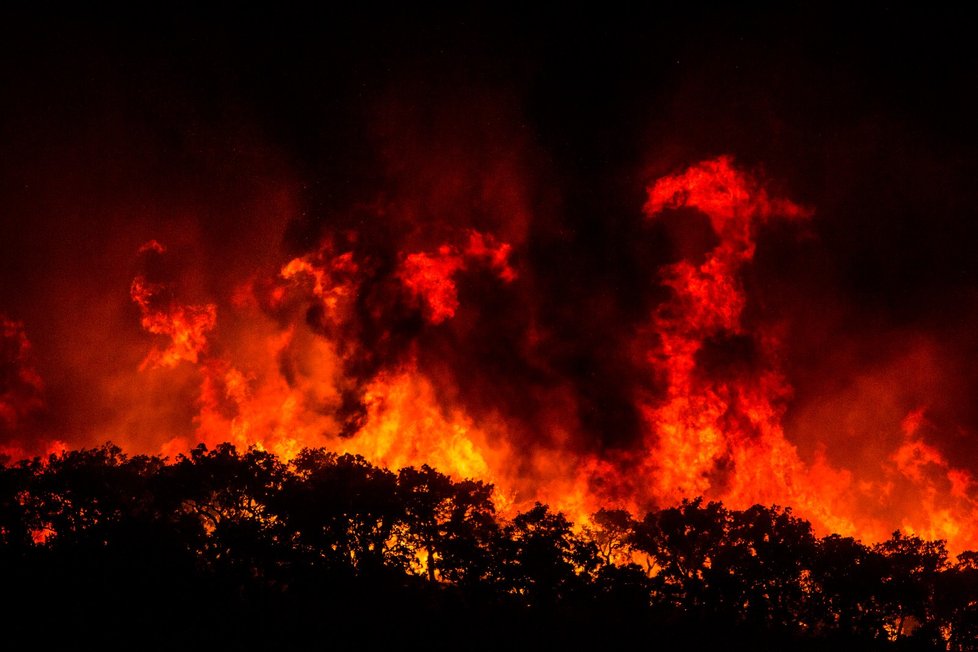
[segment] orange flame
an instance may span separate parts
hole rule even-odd
[[[572,391],[550,390],[538,422],[523,421],[505,410],[468,404],[457,379],[423,348],[432,340],[449,350],[459,332],[479,320],[478,306],[466,305],[473,276],[522,298],[534,272],[520,267],[519,250],[491,233],[465,229],[451,231],[434,247],[416,242],[382,260],[348,236],[346,245],[329,238],[315,251],[254,274],[221,309],[219,331],[217,303],[180,303],[171,286],[137,275],[130,289],[144,330],[166,341],[147,355],[138,369],[153,378],[179,377],[196,389],[192,423],[158,451],[172,457],[201,441],[211,446],[227,440],[242,448],[254,445],[289,459],[306,446],[359,454],[377,464],[393,467],[427,464],[458,478],[476,478],[495,484],[501,508],[518,510],[538,499],[580,521],[601,507],[623,507],[637,513],[701,495],[740,510],[756,502],[791,506],[822,533],[836,532],[870,541],[885,539],[896,527],[929,538],[945,538],[955,551],[978,545],[976,481],[931,441],[927,405],[906,414],[902,431],[881,435],[875,462],[834,463],[825,447],[801,453],[783,421],[794,392],[780,365],[784,327],[746,316],[752,302],[741,278],[755,257],[757,231],[773,220],[810,220],[812,210],[771,194],[761,181],[722,156],[650,183],[643,214],[654,221],[673,211],[679,220],[694,212],[706,217],[716,243],[702,257],[666,264],[647,285],[661,285],[670,295],[653,310],[630,342],[634,364],[657,390],[631,396],[642,419],[641,435],[624,450],[598,451],[587,445]],[[0,426],[9,427],[25,416],[24,395],[39,406],[40,379],[24,361],[29,346],[20,325],[0,317],[5,360],[18,360],[19,390],[0,385]],[[531,354],[546,344],[546,334],[529,317],[522,344]],[[140,249],[143,254],[166,255],[166,247],[153,239]],[[399,319],[408,324],[406,337],[388,324]]]
[[[665,402],[644,406],[649,425],[647,471],[653,494],[662,502],[674,502],[684,497],[704,495],[742,509],[755,502],[789,504],[824,533],[837,532],[877,541],[896,528],[947,541],[957,551],[976,543],[973,523],[978,507],[970,497],[974,482],[966,471],[953,468],[937,449],[914,434],[924,419],[924,410],[915,410],[904,419],[904,441],[884,465],[884,478],[856,481],[863,469],[832,468],[821,454],[806,464],[786,435],[781,422],[792,389],[775,364],[779,351],[778,338],[760,328],[748,333],[742,319],[747,300],[738,273],[754,257],[756,225],[775,218],[804,219],[812,212],[787,200],[771,197],[755,180],[734,169],[729,158],[723,157],[696,165],[680,175],[662,178],[649,187],[645,213],[652,218],[667,208],[694,208],[706,214],[720,242],[699,265],[685,260],[663,269],[664,282],[674,293],[654,314],[651,327],[659,342],[647,352],[652,371],[667,384]],[[720,371],[710,369],[710,346],[718,343],[742,347],[745,360],[719,361]],[[912,509],[911,494],[925,508]]]
[[[207,344],[207,333],[215,328],[217,319],[216,306],[211,304],[201,306],[176,304],[165,299],[168,289],[162,284],[152,283],[140,275],[133,281],[130,292],[133,300],[139,307],[142,315],[141,323],[144,329],[151,333],[167,336],[171,343],[164,349],[153,349],[143,362],[143,367],[173,367],[183,361],[196,363],[200,354]],[[163,248],[153,240],[140,250],[146,252],[148,244],[156,244],[153,250],[161,252]]]

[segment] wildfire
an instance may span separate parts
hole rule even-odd
[[[740,269],[754,257],[754,233],[759,223],[777,217],[796,219],[810,217],[810,212],[788,201],[770,198],[756,182],[734,169],[727,157],[694,166],[683,174],[658,180],[649,188],[645,214],[653,219],[666,208],[694,208],[706,214],[719,242],[700,265],[683,260],[662,270],[664,284],[673,290],[672,298],[660,306],[653,317],[651,330],[658,342],[646,355],[652,371],[666,382],[666,401],[645,408],[649,426],[649,451],[656,494],[674,501],[683,497],[716,494],[735,504],[780,501],[795,504],[800,497],[793,485],[801,465],[792,446],[785,439],[779,423],[791,388],[772,363],[776,341],[745,330],[741,319],[747,301],[739,276]],[[719,362],[727,368],[710,371],[710,347],[733,358]]]
[[[511,248],[507,243],[496,244],[493,238],[472,230],[466,248],[462,251],[449,245],[441,245],[434,254],[423,252],[407,254],[402,262],[399,276],[415,303],[423,305],[426,318],[430,323],[437,324],[453,317],[459,306],[456,287],[453,277],[474,261],[484,262],[506,283],[516,279],[516,273],[509,264],[508,259]]]
[[[170,294],[170,289],[165,284],[151,282],[143,276],[137,276],[133,281],[130,292],[132,299],[138,306],[142,315],[141,323],[144,329],[151,333],[165,336],[170,339],[170,344],[164,349],[154,349],[143,362],[143,367],[174,367],[182,361],[195,363],[207,344],[207,334],[216,327],[216,306],[212,304],[199,306],[178,304]],[[141,246],[140,253],[149,252],[164,253],[165,249],[156,240]]]
[[[632,398],[642,421],[640,437],[623,449],[603,450],[587,445],[573,392],[550,391],[544,419],[522,418],[502,404],[495,409],[472,405],[461,385],[468,382],[444,362],[484,315],[472,290],[488,283],[515,303],[529,296],[535,270],[520,266],[521,250],[488,231],[461,227],[429,237],[417,237],[396,251],[369,247],[360,236],[329,232],[314,250],[238,282],[232,296],[202,303],[182,301],[177,284],[138,273],[129,290],[144,330],[163,342],[145,356],[138,373],[191,377],[197,396],[189,432],[167,439],[156,452],[173,457],[201,441],[211,446],[227,440],[242,448],[253,446],[290,458],[307,446],[359,454],[376,464],[393,467],[428,464],[455,477],[481,479],[496,485],[497,505],[513,510],[541,500],[579,520],[601,507],[621,507],[637,512],[701,495],[740,510],[755,503],[789,505],[820,529],[878,541],[897,528],[931,538],[946,538],[954,551],[978,545],[974,479],[928,440],[927,406],[918,406],[906,417],[898,445],[885,453],[875,468],[833,465],[821,449],[806,459],[783,424],[794,391],[781,365],[783,326],[745,317],[751,301],[742,277],[757,252],[757,232],[770,222],[812,220],[813,210],[771,194],[762,179],[737,167],[729,157],[719,157],[650,183],[643,212],[648,220],[706,218],[714,240],[709,251],[664,265],[646,284],[668,293],[623,346],[637,353],[630,362],[655,390],[637,391]],[[21,325],[0,316],[0,428],[9,431],[42,406],[43,385],[31,362],[30,346]],[[533,318],[527,318],[522,354],[546,359],[546,339]],[[140,248],[141,256],[167,257],[167,247],[153,239]]]
[[[43,404],[43,382],[33,365],[31,345],[24,331],[23,324],[8,319],[0,313],[0,373],[0,432],[16,429],[19,423],[31,413],[39,409]]]

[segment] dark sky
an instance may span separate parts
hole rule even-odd
[[[873,379],[904,368],[902,349],[931,348],[941,379],[902,385],[907,405],[925,401],[950,432],[947,451],[967,455],[978,414],[971,404],[978,377],[970,362],[978,348],[978,260],[973,251],[978,232],[978,47],[966,16],[933,10],[881,8],[856,14],[813,3],[791,3],[777,11],[731,8],[716,11],[679,7],[505,10],[484,7],[418,13],[377,7],[305,15],[271,10],[40,16],[3,10],[0,30],[0,312],[25,324],[52,401],[74,406],[55,413],[62,429],[100,422],[107,406],[76,401],[87,368],[132,369],[145,349],[114,343],[139,338],[138,314],[127,298],[137,247],[152,237],[187,246],[185,266],[201,271],[188,295],[213,296],[255,264],[309,251],[330,228],[364,226],[357,208],[378,199],[440,208],[440,221],[467,220],[517,240],[524,267],[531,269],[540,320],[562,334],[543,370],[529,364],[492,368],[509,339],[523,336],[517,315],[493,326],[459,344],[489,379],[546,373],[578,379],[584,425],[615,443],[634,428],[622,334],[645,319],[662,296],[648,280],[697,236],[668,234],[640,220],[646,183],[656,176],[723,153],[766,175],[777,192],[815,209],[815,217],[804,229],[774,226],[762,233],[756,262],[746,279],[756,320],[790,322],[784,365],[797,394],[789,419],[820,410],[811,399],[845,391],[852,375]],[[499,219],[483,205],[438,204],[444,175],[456,173],[471,194],[476,174],[502,160],[515,162],[499,174],[515,186],[534,221],[523,228]],[[472,400],[521,401],[502,393]],[[400,225],[391,229],[410,239],[413,227]]]

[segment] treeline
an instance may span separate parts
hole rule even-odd
[[[507,519],[496,514],[490,485],[471,480],[457,481],[426,466],[391,472],[354,456],[307,449],[287,464],[265,451],[199,447],[170,465],[158,457],[128,456],[113,445],[6,465],[0,469],[0,561],[7,637],[20,633],[37,646],[90,642],[133,649],[296,647],[321,650],[352,643],[367,650],[401,644],[432,649],[618,648],[638,639],[648,649],[695,649],[720,645],[742,649],[978,650],[978,554],[966,553],[950,562],[943,543],[895,533],[889,540],[870,546],[837,534],[817,539],[809,523],[780,508],[757,505],[742,511],[696,500],[636,517],[622,510],[600,510],[581,528],[542,504]]]

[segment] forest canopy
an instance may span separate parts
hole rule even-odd
[[[241,453],[228,443],[210,450],[202,445],[171,463],[157,456],[129,456],[113,444],[5,465],[0,471],[0,562],[14,622],[34,631],[118,641],[160,633],[150,645],[264,645],[311,636],[372,646],[424,635],[433,647],[480,649],[624,642],[637,635],[652,637],[664,648],[737,641],[765,648],[842,646],[863,649],[978,649],[978,554],[966,552],[951,560],[942,541],[929,541],[897,531],[887,540],[872,545],[835,534],[819,538],[790,508],[757,505],[741,511],[699,498],[641,515],[604,508],[579,525],[541,503],[509,516],[497,513],[491,484],[454,479],[428,466],[388,471],[360,457],[307,448],[288,463],[255,448]]]

